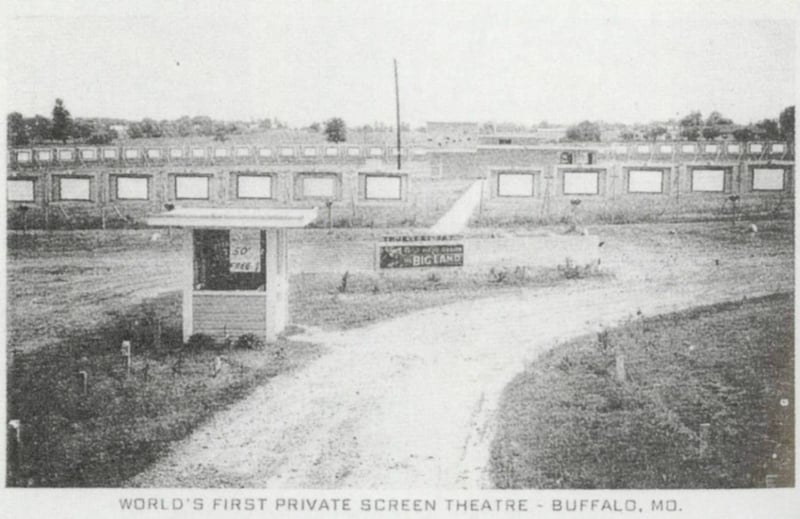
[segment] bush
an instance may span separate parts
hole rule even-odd
[[[251,350],[256,349],[261,349],[264,347],[264,343],[262,339],[254,334],[249,333],[239,336],[234,345],[236,349],[247,349]]]
[[[201,351],[214,349],[216,345],[216,341],[210,336],[202,333],[195,333],[189,337],[186,346],[189,350],[196,351]]]

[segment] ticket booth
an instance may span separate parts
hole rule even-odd
[[[317,217],[317,209],[279,208],[249,209],[219,208],[176,208],[147,219],[148,225],[184,228],[187,234],[184,244],[183,259],[185,267],[185,277],[183,285],[183,330],[184,340],[195,333],[203,333],[220,340],[227,336],[234,340],[243,334],[253,334],[267,341],[274,341],[288,322],[288,254],[287,229],[305,227]]]

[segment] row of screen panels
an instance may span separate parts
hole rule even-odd
[[[365,175],[365,198],[373,200],[402,200],[402,177],[395,175]],[[534,173],[514,172],[502,172],[497,175],[499,197],[532,197],[534,193]],[[236,178],[237,197],[241,199],[270,199],[273,195],[273,176],[238,174]],[[175,175],[175,199],[200,200],[209,199],[210,176],[198,175]],[[664,172],[660,170],[628,170],[628,193],[662,193],[664,185]],[[301,175],[301,194],[307,198],[336,198],[338,178],[334,175],[311,175]],[[120,175],[114,177],[116,185],[116,200],[149,200],[149,177]],[[725,169],[693,169],[691,175],[691,190],[695,192],[725,192]],[[564,172],[564,194],[599,194],[599,172]],[[786,188],[785,170],[781,168],[753,168],[752,173],[752,189],[758,191],[781,191]],[[91,200],[91,177],[59,177],[58,182],[59,200]],[[33,179],[7,179],[7,200],[15,202],[31,202],[35,200]]]
[[[94,161],[101,157],[107,160],[116,160],[118,156],[118,148],[102,148],[98,156],[98,150],[94,148],[79,148],[77,157],[85,161]],[[35,150],[35,159],[40,162],[52,162],[55,156],[59,161],[70,162],[76,159],[75,151],[71,149],[57,149],[55,155],[49,150]],[[153,160],[160,160],[164,155],[163,150],[159,148],[140,149],[136,148],[123,148],[121,156],[127,160],[137,160],[144,156]],[[232,154],[230,148],[212,148],[210,154],[213,158],[242,157],[251,157],[253,149],[249,147],[235,147]],[[183,148],[169,148],[168,157],[176,159],[186,156],[197,159],[206,159],[209,155],[209,149],[202,147],[188,149],[188,155]],[[345,155],[353,157],[365,155],[375,157],[386,155],[386,150],[381,147],[375,147],[367,148],[366,153],[362,153],[362,147],[346,147]],[[34,158],[34,150],[17,150],[16,155],[16,163],[31,163]],[[314,157],[320,155],[320,150],[316,147],[301,147],[301,154],[306,157]],[[296,155],[297,149],[293,147],[280,147],[277,154],[283,157],[292,157]],[[328,157],[340,156],[342,153],[339,147],[325,147],[321,154]],[[273,157],[273,148],[258,148],[256,154],[261,157]],[[426,148],[412,148],[411,154],[419,156],[427,153]],[[398,156],[398,151],[396,147],[390,147],[387,152],[393,156]],[[407,155],[408,149],[403,147],[402,152]]]

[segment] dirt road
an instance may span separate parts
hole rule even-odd
[[[715,250],[682,250],[659,236],[649,248],[610,248],[605,265],[616,273],[615,279],[580,280],[549,289],[525,290],[495,298],[462,302],[419,312],[358,329],[333,332],[312,331],[301,339],[325,344],[330,351],[305,369],[275,379],[195,432],[162,461],[130,482],[138,486],[432,488],[471,488],[491,486],[487,470],[496,407],[505,384],[539,354],[563,340],[615,324],[638,313],[652,315],[715,302],[791,290],[794,285],[791,246],[776,254],[758,254],[760,245],[754,241],[742,246],[741,254],[717,256]]]

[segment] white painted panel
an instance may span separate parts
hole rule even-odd
[[[348,156],[360,156],[361,152],[360,148],[356,147],[349,147],[347,151]]]
[[[756,190],[782,191],[784,188],[784,170],[781,168],[755,168],[753,171],[753,189]]]
[[[271,189],[272,177],[265,175],[239,175],[237,178],[237,193],[239,198],[271,198]]]
[[[149,149],[148,148],[147,153],[148,158],[153,159],[160,159],[161,157],[161,150],[159,149]]]
[[[761,144],[750,144],[749,149],[751,154],[752,153],[761,153],[763,150],[763,145]]]
[[[651,149],[650,146],[646,145],[640,145],[638,146],[637,147],[637,153],[650,153]]]
[[[317,149],[312,147],[304,147],[303,152],[304,156],[316,156],[317,154]]]
[[[719,149],[717,144],[709,144],[705,146],[705,152],[708,153],[717,153]]]
[[[672,153],[673,149],[674,148],[670,145],[661,145],[660,148],[660,153],[669,154],[667,153]]]
[[[321,177],[303,176],[302,181],[302,193],[304,197],[320,197],[331,198],[335,197],[335,177],[331,176]]]
[[[334,147],[327,147],[325,151],[325,155],[328,156],[338,156],[339,152],[338,148]]]
[[[7,201],[24,202],[34,202],[34,181],[27,179],[8,179],[7,184]]]
[[[241,157],[246,157],[250,156],[250,148],[246,147],[237,147],[236,150],[236,156]]]
[[[696,151],[696,145],[692,144],[683,144],[681,147],[681,151],[684,153],[695,153]]]
[[[271,157],[272,155],[272,149],[270,148],[260,148],[259,151],[259,156],[264,157]]]
[[[732,154],[736,153],[740,153],[741,149],[740,145],[738,144],[728,144],[727,149],[728,153],[732,153]]]
[[[627,154],[628,151],[628,147],[623,145],[618,145],[613,148],[615,153],[620,154]]]
[[[214,157],[217,158],[222,158],[227,157],[229,156],[229,152],[228,148],[215,148],[214,151]]]
[[[92,161],[97,160],[97,154],[95,149],[82,149],[84,150],[80,150],[81,158],[84,160],[88,161]]]
[[[139,157],[139,150],[137,149],[125,149],[124,152],[124,158],[127,159],[135,159]]]
[[[58,150],[58,157],[60,161],[72,161],[74,158],[73,151],[71,150]]]
[[[37,160],[45,162],[53,160],[52,159],[52,154],[50,150],[41,150],[37,151]]]
[[[781,153],[785,152],[785,144],[781,143],[775,143],[771,145],[771,152],[774,153]]]
[[[181,148],[171,148],[170,151],[170,157],[173,158],[179,158],[183,157],[183,149]]]
[[[103,149],[103,158],[106,159],[116,159],[117,157],[117,149],[113,148],[105,148],[107,149]]]
[[[32,155],[30,151],[17,151],[17,162],[22,163],[26,163],[31,162],[32,158]]]
[[[382,156],[384,152],[383,148],[377,147],[371,147],[369,150],[369,155],[372,156]]]
[[[599,173],[595,172],[564,172],[564,194],[597,194],[599,191]]]
[[[192,157],[195,158],[205,158],[206,154],[206,152],[205,148],[193,148],[192,151]]]
[[[530,173],[498,173],[498,196],[523,197],[529,197],[533,196],[534,175]]]
[[[176,182],[175,186],[176,194],[176,198],[181,199],[209,199],[209,177],[191,176],[176,176]]]
[[[285,147],[280,149],[280,155],[283,156],[293,156],[294,154],[294,148],[289,147]]]
[[[402,198],[401,187],[401,177],[397,176],[375,176],[369,175],[365,177],[365,198],[370,199],[378,199],[399,200]]]
[[[60,196],[60,200],[90,200],[91,181],[87,178],[59,178]]]
[[[148,179],[141,177],[127,177],[121,176],[117,178],[117,198],[123,200],[146,200],[149,198],[148,187]]]
[[[725,170],[719,169],[696,169],[692,171],[692,191],[707,192],[724,192],[724,182]]]
[[[659,170],[629,170],[629,179],[628,190],[632,193],[661,193],[663,184],[663,171]]]

